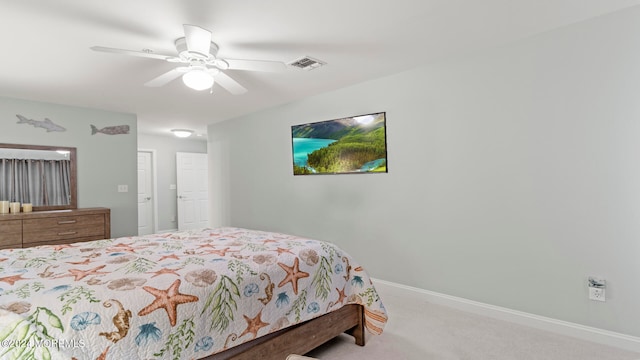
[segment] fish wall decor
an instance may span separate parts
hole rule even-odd
[[[130,129],[129,125],[122,125],[105,127],[101,129],[99,129],[95,126],[90,124],[92,132],[92,135],[96,135],[94,134],[99,133],[110,135],[129,134]]]
[[[46,118],[42,121],[35,120],[27,118],[21,115],[17,114],[17,118],[19,119],[18,124],[28,124],[33,126],[37,128],[42,128],[47,130],[47,132],[60,131],[58,132],[66,131],[66,128],[63,127],[52,122],[50,119]]]

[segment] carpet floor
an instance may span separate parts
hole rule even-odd
[[[640,353],[631,352],[492,318],[466,312],[411,297],[403,296],[402,291],[389,286],[376,286],[390,317],[383,335],[377,336],[368,334],[366,347],[356,346],[351,336],[342,335],[306,355],[323,360],[349,360],[353,359],[386,360],[543,360],[640,360]]]

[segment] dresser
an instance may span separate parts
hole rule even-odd
[[[43,245],[62,244],[110,238],[110,208],[84,208],[69,210],[39,211],[28,213],[6,214],[0,214],[0,248],[23,248]]]

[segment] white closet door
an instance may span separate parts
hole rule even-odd
[[[177,152],[177,167],[178,221],[178,230],[182,231],[192,229],[209,227],[208,206],[209,202],[208,197],[208,158],[207,154],[199,153],[189,153]]]

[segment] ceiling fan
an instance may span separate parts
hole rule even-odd
[[[185,85],[195,90],[201,90],[212,89],[214,81],[232,94],[236,95],[246,93],[247,89],[222,71],[227,70],[240,70],[273,72],[285,70],[286,66],[283,62],[273,61],[218,58],[217,55],[219,48],[212,40],[211,32],[199,26],[184,24],[184,37],[178,38],[175,43],[178,56],[156,54],[149,50],[137,51],[97,46],[90,47],[95,51],[129,55],[162,60],[183,65],[175,68],[149,81],[143,85],[150,87],[159,87],[165,85],[181,76]]]

